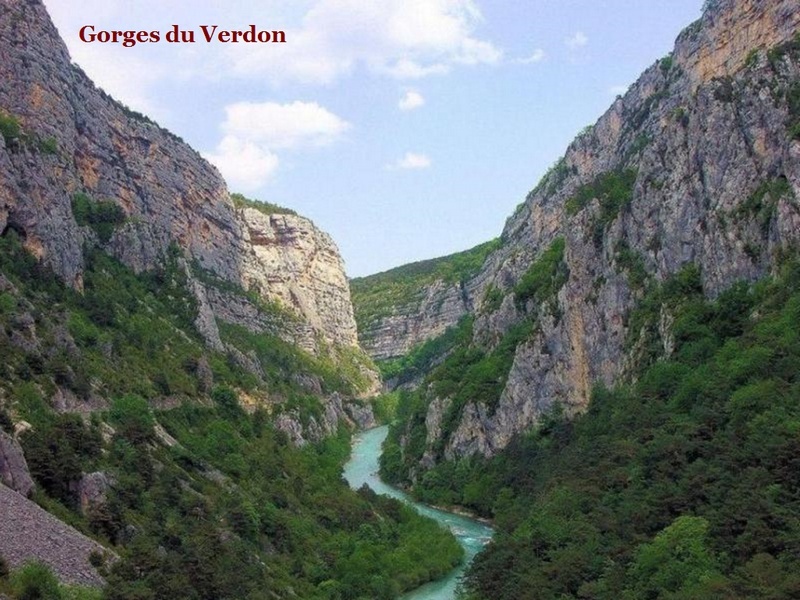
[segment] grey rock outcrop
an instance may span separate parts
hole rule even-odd
[[[597,123],[575,139],[564,156],[506,222],[501,247],[490,255],[480,273],[465,286],[474,309],[473,343],[490,352],[514,325],[528,318],[536,323],[531,334],[517,346],[504,389],[495,406],[466,402],[439,458],[451,459],[476,453],[491,455],[507,445],[513,436],[536,425],[558,403],[569,416],[585,410],[594,383],[612,384],[625,376],[635,351],[625,345],[630,336],[628,318],[644,292],[636,277],[662,283],[690,263],[699,267],[704,293],[713,298],[738,280],[754,281],[769,274],[780,254],[800,243],[800,116],[787,100],[789,90],[800,90],[800,5],[794,0],[717,0],[701,19],[679,34],[673,54],[646,70],[623,97],[619,97]],[[557,239],[564,239],[564,263],[569,275],[555,297],[540,305],[530,299],[522,307],[514,294],[518,281]],[[585,192],[607,175],[631,176],[630,199],[613,208]],[[662,313],[658,328],[665,354],[673,345],[665,331],[672,315]],[[491,306],[483,301],[489,288],[499,290],[505,297]],[[585,203],[574,201],[582,191]]]
[[[461,284],[438,279],[420,288],[413,301],[407,304],[396,306],[391,314],[374,320],[360,332],[361,345],[374,360],[382,360],[402,356],[423,342],[441,335],[446,329],[454,325],[473,308],[468,294]]]
[[[24,454],[18,442],[11,436],[0,429],[0,482],[13,490],[26,497],[30,496],[34,490],[35,486],[30,474]]]
[[[201,269],[225,284],[279,304],[304,326],[290,328],[290,339],[307,349],[318,350],[321,344],[357,347],[356,329],[343,262],[332,239],[303,217],[285,214],[266,215],[252,208],[236,208],[218,171],[178,137],[117,102],[93,84],[79,67],[75,66],[40,0],[0,0],[0,112],[17,120],[24,135],[8,140],[0,139],[0,234],[12,229],[19,233],[25,247],[77,290],[83,289],[84,243],[96,244],[138,272],[161,267],[174,248],[178,248],[200,308],[196,326],[211,347],[223,350],[216,321],[232,317],[207,298],[208,288],[199,282]],[[71,207],[76,194],[84,194],[93,201],[114,202],[124,213],[124,222],[116,226],[109,240],[100,239],[90,227],[78,224]]]
[[[101,510],[106,506],[107,498],[108,493],[114,483],[113,480],[107,473],[101,471],[85,474],[82,476],[78,483],[77,490],[81,511],[85,515],[89,515],[96,511]]]

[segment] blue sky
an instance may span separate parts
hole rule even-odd
[[[700,16],[702,0],[525,0],[269,0],[258,2],[131,0],[44,0],[74,59],[103,89],[183,137],[221,169],[232,191],[287,206],[309,217],[334,237],[345,259],[349,276],[359,276],[464,249],[500,235],[504,221],[581,128],[594,122],[643,69],[670,51],[678,31]],[[218,25],[224,29],[243,29],[252,23],[263,29],[285,29],[288,42],[282,46],[238,44],[143,44],[132,47],[81,42],[77,31],[85,24],[101,29],[168,30],[173,23],[199,32],[199,25]]]

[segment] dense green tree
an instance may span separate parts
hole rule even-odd
[[[495,520],[496,539],[474,560],[465,580],[465,599],[654,598],[792,598],[800,588],[800,454],[800,403],[800,264],[788,259],[777,278],[754,285],[736,284],[713,301],[703,298],[700,272],[690,265],[662,284],[650,282],[629,323],[636,362],[631,380],[611,389],[596,387],[586,413],[566,421],[556,410],[543,418],[535,430],[515,439],[492,459],[474,457],[456,462],[444,461],[428,472],[417,471],[412,493],[425,501],[459,503]],[[401,396],[381,467],[387,477],[406,484],[410,466],[417,465],[425,447],[425,419],[429,398],[424,392]],[[441,397],[456,398],[461,385],[454,372],[468,373],[467,348],[456,346],[440,369],[431,370],[425,383]],[[658,323],[663,310],[673,315],[673,353],[666,357]]]
[[[686,597],[705,586],[709,581],[720,578],[719,563],[709,547],[707,538],[709,527],[708,521],[701,517],[682,516],[678,518],[666,528],[655,536],[653,541],[640,547],[629,569],[628,584],[624,597],[634,600],[644,598],[663,598]]]
[[[146,401],[139,396],[131,394],[123,396],[112,403],[110,414],[111,421],[116,426],[116,433],[130,444],[139,445],[152,441],[155,435],[154,430],[154,418]]]

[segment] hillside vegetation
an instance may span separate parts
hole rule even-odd
[[[438,280],[448,283],[456,283],[465,282],[478,273],[488,255],[499,247],[500,240],[496,239],[465,251],[442,257],[408,264],[380,273],[351,280],[351,290],[356,320],[360,331],[364,331],[375,321],[390,314],[399,307],[404,307],[414,304],[424,292],[425,286]]]
[[[496,521],[496,540],[473,562],[466,579],[464,598],[520,599],[591,598],[603,599],[794,598],[800,595],[800,379],[800,262],[785,261],[779,277],[752,286],[737,284],[713,302],[703,298],[699,271],[691,265],[663,284],[651,287],[632,316],[642,337],[629,343],[654,350],[652,342],[663,309],[676,316],[671,329],[675,351],[666,359],[654,351],[641,351],[633,382],[610,389],[595,387],[587,413],[567,421],[556,407],[533,432],[518,437],[493,459],[472,458],[442,463],[418,478],[412,490],[419,499],[438,504],[461,504]],[[424,445],[424,404],[418,393],[407,393],[397,408],[401,421],[414,424],[405,451],[413,453],[416,441]],[[382,475],[399,483],[408,472],[397,437],[401,427],[393,427],[382,463]],[[442,386],[442,372],[434,370],[425,385]]]
[[[20,440],[37,487],[37,503],[121,555],[116,563],[97,556],[109,583],[101,595],[105,599],[390,598],[446,572],[461,560],[461,549],[450,534],[396,501],[347,488],[340,474],[349,453],[349,433],[345,428],[320,442],[297,449],[273,422],[289,410],[302,421],[322,416],[322,398],[303,385],[302,376],[317,378],[323,393],[352,391],[352,384],[328,363],[270,335],[225,333],[225,337],[260,366],[257,376],[234,355],[208,350],[193,325],[197,310],[177,251],[161,270],[138,275],[101,251],[88,249],[83,294],[69,288],[24,250],[19,235],[11,228],[0,239],[0,425],[11,432],[14,423],[27,422]],[[105,502],[82,508],[76,484],[84,473],[102,473],[110,483]],[[245,412],[239,399],[247,393],[271,398]],[[26,595],[13,575],[8,585],[0,585],[19,598],[54,597]],[[71,402],[93,414],[83,416],[67,413]],[[65,405],[57,411],[52,399],[60,397]]]
[[[239,193],[231,193],[231,199],[235,207],[240,208],[251,208],[268,215],[277,214],[297,215],[296,211],[269,202],[251,199]]]

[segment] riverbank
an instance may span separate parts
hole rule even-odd
[[[464,549],[465,556],[463,564],[441,579],[425,585],[403,596],[403,600],[452,600],[460,577],[472,560],[491,539],[494,531],[486,522],[445,509],[430,506],[417,501],[407,493],[383,482],[378,475],[379,459],[383,442],[388,433],[388,427],[383,426],[356,434],[352,441],[351,457],[345,466],[344,477],[352,488],[357,489],[365,484],[379,494],[388,495],[412,506],[421,514],[430,518],[450,529]]]
[[[415,501],[430,507],[441,511],[450,513],[472,520],[479,522],[490,528],[494,529],[494,524],[492,520],[478,515],[472,511],[460,505],[435,505],[427,504],[415,499]],[[410,492],[406,491],[409,496],[414,497]]]

